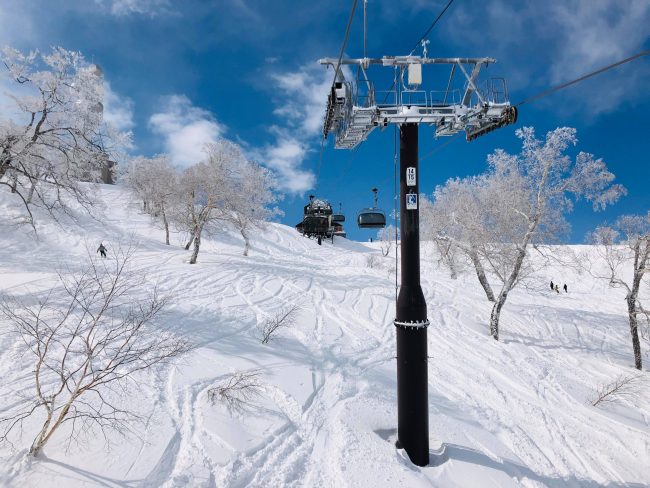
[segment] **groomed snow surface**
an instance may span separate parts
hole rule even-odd
[[[130,386],[123,401],[146,415],[147,422],[130,437],[110,436],[110,448],[100,436],[67,446],[65,429],[56,433],[39,458],[31,459],[26,453],[39,425],[36,419],[23,425],[23,436],[0,446],[0,485],[14,487],[365,487],[650,486],[650,398],[647,375],[638,394],[622,402],[593,407],[589,402],[596,387],[634,371],[623,293],[572,269],[556,267],[536,276],[530,289],[518,288],[510,296],[502,314],[501,343],[488,338],[487,328],[490,306],[471,271],[454,280],[437,265],[428,244],[423,245],[422,283],[429,310],[429,398],[431,465],[422,469],[411,464],[403,451],[394,448],[397,415],[394,316],[394,258],[383,258],[377,246],[340,240],[320,246],[286,226],[271,223],[254,237],[249,258],[242,255],[243,243],[233,231],[204,239],[197,265],[188,265],[190,252],[181,248],[180,234],[166,247],[162,233],[123,188],[100,186],[95,190],[106,204],[103,224],[82,216],[78,227],[60,228],[39,216],[39,242],[30,237],[27,227],[15,228],[3,223],[0,232],[0,293],[19,295],[46,290],[57,284],[56,269],[81,265],[102,241],[108,248],[135,239],[138,251],[132,264],[174,297],[163,320],[196,348],[177,362],[140,375],[138,388]],[[33,390],[33,360],[4,322],[0,339],[0,408],[5,409]],[[247,411],[238,413],[208,402],[207,390],[237,371],[260,371],[264,392]],[[294,327],[282,329],[267,346],[259,340],[256,324],[295,300],[304,306]],[[20,209],[8,193],[0,193],[0,209],[6,218]],[[569,294],[550,292],[549,279],[568,284]],[[368,268],[371,254],[379,264]],[[644,364],[650,361],[645,344]]]

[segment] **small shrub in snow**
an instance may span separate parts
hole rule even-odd
[[[368,254],[366,258],[366,267],[372,269],[380,267],[380,262],[378,258],[375,254]]]
[[[606,403],[632,399],[638,395],[641,388],[642,374],[632,374],[625,376],[620,376],[613,381],[599,386],[595,391],[589,402],[594,406]]]
[[[278,330],[283,327],[289,327],[294,326],[298,315],[302,308],[299,303],[295,303],[283,307],[273,315],[257,325],[260,334],[262,343],[267,344]]]
[[[263,391],[263,387],[260,381],[260,372],[256,371],[240,372],[235,373],[218,385],[207,390],[208,400],[213,404],[219,402],[225,404],[229,411],[243,411],[254,403],[254,400],[262,395]]]

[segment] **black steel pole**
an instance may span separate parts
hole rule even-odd
[[[401,235],[401,285],[397,302],[396,318],[398,411],[398,441],[400,446],[405,449],[412,462],[419,466],[426,466],[429,462],[428,401],[427,340],[427,328],[428,324],[426,304],[420,283],[419,211],[418,124],[410,123],[400,125],[400,213]]]

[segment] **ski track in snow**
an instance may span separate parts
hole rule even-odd
[[[650,394],[625,407],[593,408],[587,398],[595,386],[631,371],[628,331],[619,293],[560,268],[538,277],[542,284],[552,272],[569,282],[571,294],[558,296],[519,289],[512,293],[502,315],[502,343],[488,339],[486,323],[490,308],[471,272],[451,281],[424,249],[422,283],[429,307],[429,379],[432,458],[443,456],[439,466],[416,468],[394,446],[396,421],[394,307],[393,257],[382,258],[377,246],[343,241],[318,245],[284,226],[271,223],[253,239],[249,258],[241,255],[243,245],[233,232],[204,239],[197,265],[188,265],[189,252],[178,246],[182,236],[173,236],[173,246],[164,246],[161,233],[119,187],[101,188],[111,209],[104,225],[86,220],[83,236],[45,224],[38,243],[20,233],[3,233],[0,253],[1,293],[25,294],[27,289],[44,290],[55,284],[54,269],[66,259],[77,267],[100,240],[110,246],[133,239],[138,249],[133,268],[173,296],[165,323],[197,346],[188,356],[145,377],[137,402],[151,405],[146,428],[137,439],[120,440],[124,451],[114,455],[92,440],[86,452],[64,450],[62,438],[45,448],[47,458],[25,465],[25,457],[1,446],[0,455],[8,470],[0,476],[2,486],[91,486],[196,487],[571,486],[650,486]],[[31,363],[13,334],[0,334],[1,408],[7,410],[18,403],[17,391],[29,392]],[[231,412],[208,401],[206,391],[238,370],[259,371],[264,394],[244,412]],[[281,329],[268,346],[260,344],[255,325],[297,300],[303,307],[294,327]],[[23,266],[11,255],[22,246],[32,251],[32,259]],[[367,253],[377,254],[380,268],[366,268]],[[42,253],[45,243],[58,253]]]

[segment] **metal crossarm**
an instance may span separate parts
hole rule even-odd
[[[468,141],[516,121],[517,111],[509,102],[504,79],[492,79],[482,87],[477,80],[482,68],[497,61],[492,58],[430,58],[410,55],[406,56],[387,56],[380,58],[343,58],[339,64],[358,66],[363,71],[365,79],[356,83],[344,80],[342,73],[329,94],[322,136],[327,137],[331,131],[335,137],[335,147],[339,149],[353,149],[366,139],[376,127],[385,127],[389,124],[423,123],[435,126],[435,136],[450,136],[465,130]],[[452,68],[446,90],[430,91],[420,89],[421,77],[421,68],[412,68],[418,65],[451,65]],[[370,66],[392,67],[400,70],[399,82],[382,97],[376,95],[373,84],[367,79],[366,71]],[[460,72],[465,80],[462,96],[455,97],[452,91],[452,81],[456,71]],[[331,58],[320,59],[319,64],[335,66],[338,60]],[[415,84],[403,81],[406,74],[410,75],[414,73]],[[359,84],[365,89],[363,96],[359,95]],[[434,94],[445,94],[440,100],[435,99]],[[389,102],[378,102],[380,98]]]

